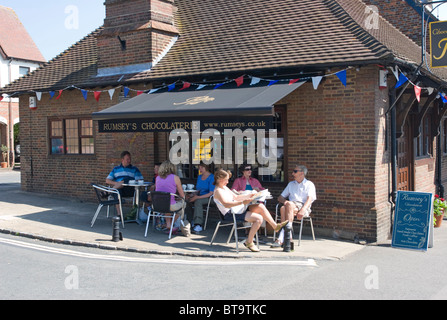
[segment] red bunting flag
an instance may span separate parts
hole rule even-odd
[[[235,81],[238,87],[242,85],[244,81],[244,76],[239,76],[241,77],[236,78]]]
[[[59,100],[62,94],[63,90],[59,90],[59,94],[56,99],[57,100]]]
[[[421,87],[415,85],[414,88],[416,97],[418,101],[419,103],[421,99],[420,95],[421,97]]]
[[[181,91],[187,89],[191,86],[191,83],[187,82],[185,82],[184,81],[183,86],[180,90]]]
[[[291,85],[295,83],[301,79],[298,78],[296,79],[290,80],[289,85]]]
[[[140,90],[138,91],[137,92],[137,96],[141,95],[141,94],[145,92]]]
[[[97,102],[98,101],[99,103],[99,100],[101,93],[100,91],[95,91],[94,94],[94,96]]]
[[[3,95],[0,95],[0,101],[4,100],[3,99]]]

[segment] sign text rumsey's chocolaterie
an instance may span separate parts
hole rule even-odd
[[[243,130],[250,129],[256,130],[261,129],[271,129],[273,119],[268,117],[261,117],[257,118],[209,119],[201,119],[200,124],[200,128],[194,128],[195,120],[171,119],[125,119],[119,120],[115,119],[111,120],[102,120],[98,121],[99,129],[99,133],[116,132],[170,132],[174,130],[182,129],[187,131],[198,130],[203,131],[209,129],[215,129],[219,131],[222,131],[226,129],[239,129]]]

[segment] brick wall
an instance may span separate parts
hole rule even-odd
[[[362,0],[365,4],[376,6],[379,10],[380,15],[396,27],[403,33],[419,45],[421,45],[422,25],[422,16],[412,8],[406,1],[398,0]]]
[[[4,118],[8,123],[9,121],[9,115],[8,111],[9,107],[7,102],[2,101],[1,103],[0,101],[0,117]],[[0,123],[0,144],[7,145],[7,126],[1,122]],[[17,118],[19,117],[19,107],[17,102],[12,102],[12,119],[13,121]],[[3,157],[0,157],[1,161],[3,161]]]
[[[307,83],[280,103],[287,103],[288,131],[288,173],[298,163],[306,165],[309,170],[308,179],[316,184],[318,200],[314,204],[314,214],[315,225],[322,232],[330,236],[334,232],[341,236],[352,238],[356,235],[371,240],[377,240],[377,229],[388,228],[389,207],[387,203],[388,175],[387,163],[389,154],[384,149],[385,141],[384,106],[383,97],[387,95],[378,89],[378,68],[371,67],[358,70],[352,69],[348,70],[348,84],[345,89],[336,76],[327,77],[315,92],[311,83]]]
[[[94,124],[95,146],[95,155],[50,155],[48,119],[57,117],[82,116],[90,116],[94,112],[99,111],[119,103],[119,93],[116,91],[112,102],[107,93],[103,94],[98,103],[90,92],[86,103],[79,90],[63,91],[62,97],[57,101],[54,97],[50,102],[48,94],[43,94],[42,100],[37,102],[38,110],[29,110],[27,103],[29,95],[20,96],[21,137],[21,169],[22,189],[26,191],[39,192],[92,201],[96,200],[89,184],[94,183],[105,184],[106,177],[113,167],[120,164],[120,153],[125,150],[132,152],[132,162],[139,168],[146,179],[151,179],[153,175],[154,153],[154,143],[153,134],[149,133],[127,134],[99,134],[96,121]],[[108,88],[100,88],[105,91]]]
[[[105,2],[106,8],[106,17],[104,21],[104,30],[97,36],[98,50],[98,68],[104,68],[151,63],[166,47],[170,43],[172,36],[176,31],[174,24],[174,14],[176,10],[172,0],[134,0],[130,1],[116,0],[109,0]],[[118,38],[126,42],[126,48],[124,51]]]

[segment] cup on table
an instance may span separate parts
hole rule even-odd
[[[144,183],[144,180],[138,180],[138,184],[141,185],[145,184]]]
[[[188,190],[193,190],[195,186],[193,185],[195,184],[188,184],[187,187]]]
[[[182,187],[184,191],[188,188],[187,187],[185,184],[182,184]]]

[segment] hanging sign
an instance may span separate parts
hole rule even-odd
[[[433,196],[431,193],[427,193],[403,191],[398,191],[397,196],[392,239],[392,247],[398,248],[420,250],[426,251],[432,244],[433,228]]]
[[[435,22],[430,22],[430,41],[431,63],[431,67],[436,68],[447,67],[447,21],[439,21]]]

